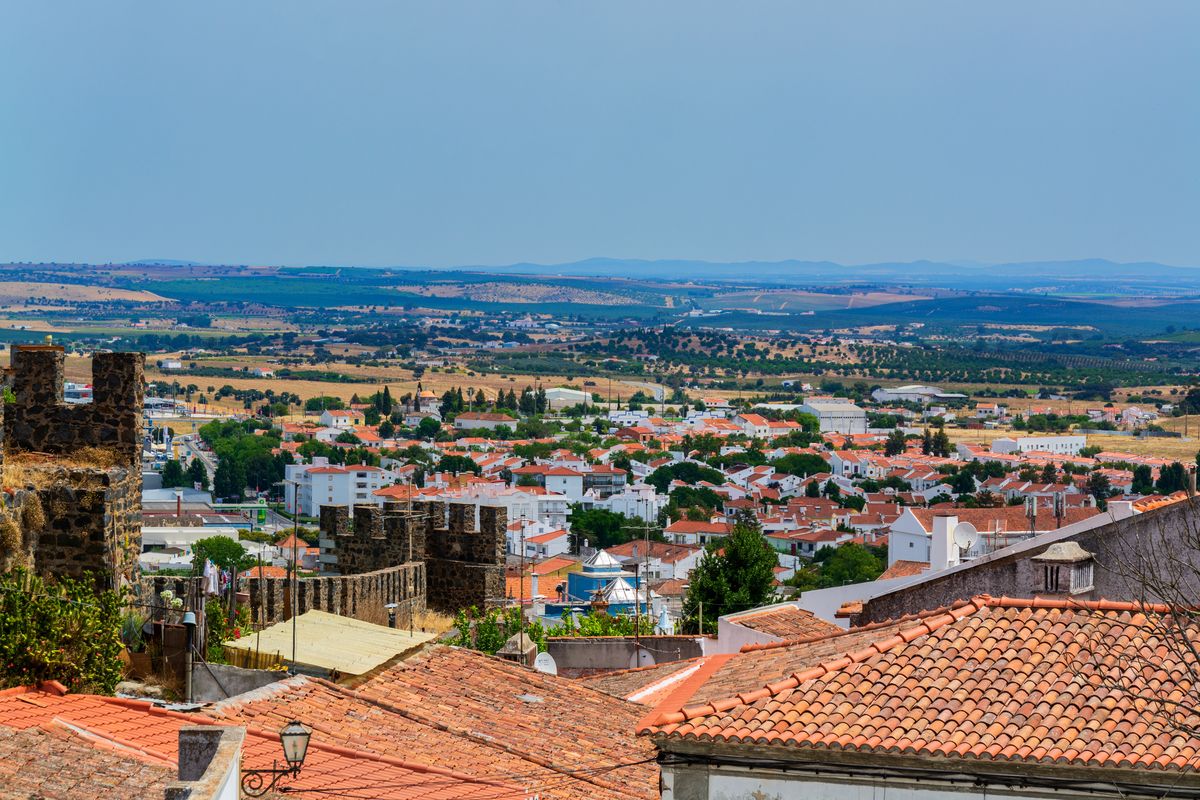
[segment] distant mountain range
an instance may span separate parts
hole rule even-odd
[[[1192,292],[1200,290],[1200,268],[1148,262],[1122,263],[1101,259],[996,263],[920,261],[847,265],[834,262],[796,260],[723,262],[683,259],[642,260],[599,257],[566,263],[544,264],[525,262],[503,265],[468,265],[440,268],[400,265],[383,269],[437,273],[463,272],[574,277],[615,277],[661,281],[695,281],[788,286],[842,286],[860,284],[904,285],[977,291],[1044,290],[1086,294],[1090,289],[1107,294],[1123,286],[1140,294]],[[131,266],[198,266],[205,262],[165,259],[145,259],[127,264]]]
[[[670,279],[702,278],[709,280],[745,280],[751,277],[790,281],[908,281],[920,283],[948,278],[1011,276],[1036,278],[1043,281],[1050,278],[1073,279],[1140,280],[1166,276],[1200,279],[1200,270],[1151,262],[1121,263],[1100,259],[1092,259],[985,264],[966,262],[952,263],[923,260],[911,262],[885,262],[857,265],[845,265],[834,262],[792,260],[776,261],[713,262],[698,260],[654,260],[594,258],[563,264],[544,264],[522,263],[492,266],[466,266],[455,268],[470,271],[533,273],[549,275],[647,277]]]

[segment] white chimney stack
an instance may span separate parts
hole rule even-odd
[[[958,516],[951,514],[939,514],[934,516],[931,539],[930,560],[930,572],[942,571],[959,562],[957,547],[954,541],[954,531],[958,523]]]

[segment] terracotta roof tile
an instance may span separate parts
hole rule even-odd
[[[839,626],[817,617],[811,612],[791,604],[764,610],[754,610],[729,617],[729,621],[746,628],[787,639],[840,633],[843,629]]]
[[[178,758],[178,732],[183,725],[214,724],[211,718],[168,711],[145,702],[100,696],[64,694],[61,688],[43,684],[41,688],[22,688],[0,692],[0,724],[20,730],[38,729],[50,723],[65,724],[102,750],[121,753],[138,762],[176,763]],[[355,786],[355,797],[402,800],[449,800],[456,797],[494,800],[529,797],[529,792],[513,783],[472,778],[452,769],[431,767],[405,760],[409,755],[402,751],[370,754],[350,743],[336,743],[327,731],[314,729],[303,771],[288,787],[297,791]],[[247,726],[242,763],[246,769],[269,768],[280,758],[278,725],[271,719],[257,718],[239,722]]]
[[[104,748],[73,733],[61,725],[47,723],[43,726],[18,729],[0,726],[0,796],[17,798],[52,797],[58,800],[94,800],[102,791],[104,797],[116,800],[138,800],[145,797],[162,796],[166,785],[175,779],[176,769],[170,762],[146,757],[142,754],[113,747]]]
[[[668,698],[645,719],[641,731],[663,737],[886,753],[901,752],[939,759],[971,758],[1149,769],[1192,770],[1200,755],[1200,738],[1164,724],[1153,708],[1112,683],[1111,665],[1144,664],[1133,691],[1150,696],[1194,697],[1197,690],[1189,677],[1196,666],[1162,640],[1159,628],[1170,608],[1112,601],[1078,602],[1053,598],[1015,599],[982,597],[905,621],[874,626],[823,640],[843,652],[768,683],[761,682],[764,654],[777,660],[772,671],[810,664],[816,641],[749,650],[726,662],[725,693],[715,694],[713,676]],[[1188,725],[1200,722],[1186,711]]]
[[[357,696],[424,725],[426,736],[431,728],[449,732],[459,741],[476,742],[524,761],[524,768],[509,769],[510,774],[529,770],[531,764],[556,772],[561,780],[539,794],[546,798],[621,797],[657,798],[658,768],[651,762],[600,773],[563,776],[586,765],[626,764],[652,758],[655,750],[648,741],[634,737],[635,726],[645,709],[565,678],[547,675],[472,651],[439,645],[387,670],[358,687]],[[461,769],[465,761],[452,745],[443,744],[439,749]]]

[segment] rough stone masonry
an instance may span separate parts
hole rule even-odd
[[[425,600],[430,608],[452,612],[472,606],[483,608],[498,601],[504,594],[505,535],[507,518],[505,509],[464,503],[424,502],[414,502],[410,508],[399,502],[390,502],[381,507],[367,505],[354,507],[352,527],[350,510],[344,507],[323,507],[321,511],[322,557],[343,575],[367,574],[413,561],[424,562]]]
[[[138,558],[141,548],[141,439],[144,390],[144,355],[139,353],[97,353],[93,358],[93,403],[70,406],[63,402],[64,350],[58,345],[17,345],[12,350],[11,379],[16,402],[4,405],[3,426],[4,491],[9,494],[9,518],[20,532],[16,542],[7,537],[0,544],[0,567],[22,564],[45,576],[93,574],[101,586],[136,585]]]

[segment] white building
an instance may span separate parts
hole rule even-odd
[[[460,489],[448,489],[436,495],[424,495],[422,499],[444,502],[471,503],[478,507],[483,506],[504,508],[510,525],[523,518],[541,523],[548,529],[567,528],[571,502],[566,496],[546,492],[540,487],[531,487],[527,490],[508,487],[500,483],[479,483]],[[387,498],[380,497],[376,500],[381,503]]]
[[[935,402],[945,402],[967,400],[966,394],[946,392],[939,388],[923,385],[905,385],[900,387],[880,388],[872,392],[872,399],[879,403],[904,402],[914,402],[924,404]]]
[[[603,499],[593,500],[585,496],[583,501],[586,506],[603,509],[629,517],[652,521],[657,519],[660,511],[667,505],[668,497],[657,493],[653,487],[645,484],[634,484],[623,491],[609,496]]]
[[[456,429],[462,430],[490,429],[500,426],[506,426],[514,429],[518,420],[503,413],[485,412],[463,412],[455,417],[453,424]]]
[[[993,452],[1004,454],[1023,453],[1035,451],[1052,453],[1062,455],[1075,455],[1086,446],[1086,435],[1045,435],[1040,436],[1005,437],[993,440],[991,447]]]
[[[558,410],[578,405],[590,405],[592,401],[591,394],[586,391],[561,387],[545,389],[548,405],[551,410]]]
[[[343,430],[362,425],[364,420],[362,412],[351,410],[324,410],[320,416],[320,424],[325,427]]]
[[[392,484],[397,478],[394,474],[378,467],[365,465],[339,466],[329,464],[327,458],[317,457],[308,465],[286,465],[285,470],[285,508],[290,512],[312,517],[318,516],[320,507],[324,505],[337,506],[350,506],[377,502],[373,492]]]
[[[850,401],[838,398],[809,398],[800,408],[802,412],[814,415],[819,420],[819,428],[822,433],[837,433],[847,435],[867,433],[867,420],[865,411]]]

